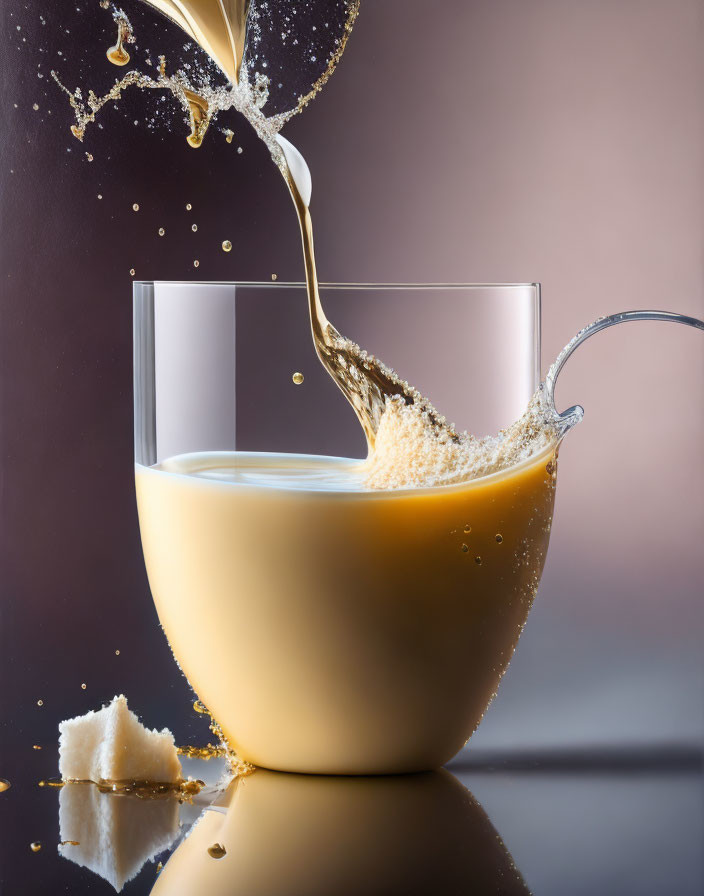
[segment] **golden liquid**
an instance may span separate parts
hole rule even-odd
[[[136,485],[142,542],[151,589],[163,628],[184,673],[240,758],[256,765],[288,771],[341,774],[405,772],[439,767],[460,749],[477,726],[510,659],[537,589],[548,543],[554,496],[554,474],[545,469],[555,456],[552,450],[506,471],[458,486],[400,491],[361,490],[362,463],[331,458],[226,453],[186,455],[149,468],[137,466]]]
[[[129,63],[131,57],[124,45],[127,42],[133,40],[131,29],[129,22],[125,15],[118,12],[115,17],[117,28],[117,37],[115,45],[109,48],[106,53],[108,60],[112,63],[118,66],[123,66]]]
[[[0,779],[0,792],[4,792],[10,789],[11,785],[11,784],[8,780],[4,779]]]

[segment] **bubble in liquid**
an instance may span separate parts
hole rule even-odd
[[[43,707],[43,701],[44,700],[41,699],[37,700],[37,705],[41,707],[42,705]]]
[[[461,546],[461,549],[463,553],[467,553],[469,549],[467,545],[463,543]]]
[[[218,843],[216,843],[209,847],[207,851],[210,856],[215,859],[219,859],[223,858],[226,854],[226,850],[224,846]]]
[[[292,376],[293,383],[297,385],[301,385],[304,381],[304,377],[303,373],[299,372],[295,372]]]
[[[500,534],[496,534],[495,539],[498,544],[504,543],[503,542],[503,536]]]
[[[30,848],[32,852],[38,852],[41,850],[42,846],[41,842],[37,841],[30,843]]]
[[[160,227],[158,231],[158,235],[163,237],[165,234],[165,228],[161,227]]]
[[[464,531],[465,534],[467,534],[471,533],[471,526],[468,524],[466,524],[463,531]]]
[[[230,240],[224,240],[222,243],[222,248],[224,252],[229,253],[232,249],[232,244]]]
[[[197,232],[198,228],[197,224],[193,224],[191,228],[193,232]]]
[[[140,207],[138,203],[134,203],[132,207],[133,209],[133,211],[138,212]]]
[[[481,565],[482,563],[482,558],[479,556],[475,556],[474,560],[477,565]]]

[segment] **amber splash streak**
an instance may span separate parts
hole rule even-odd
[[[114,17],[117,27],[117,36],[116,43],[107,50],[106,54],[109,61],[114,64],[119,66],[123,66],[129,63],[131,57],[124,44],[134,42],[134,37],[130,23],[126,15],[120,9],[114,12]]]

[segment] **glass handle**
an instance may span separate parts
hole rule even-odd
[[[600,318],[580,331],[565,347],[560,353],[546,375],[544,386],[548,410],[554,415],[554,419],[562,435],[583,419],[584,409],[577,404],[560,413],[556,411],[554,400],[554,392],[557,379],[566,362],[578,347],[597,332],[622,323],[648,320],[678,323],[704,330],[704,321],[680,313],[652,310],[633,310],[619,313]]]

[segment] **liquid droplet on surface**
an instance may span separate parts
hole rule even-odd
[[[503,536],[501,534],[497,534],[495,537],[495,539],[498,544],[502,544],[504,539],[503,540]]]
[[[11,784],[8,780],[0,778],[0,792],[4,792],[10,789],[11,785]]]
[[[232,244],[230,240],[224,240],[222,243],[222,248],[224,252],[229,253],[232,249]]]
[[[42,847],[42,846],[41,842],[37,841],[30,843],[30,849],[35,853],[40,851]]]
[[[216,843],[208,848],[208,853],[211,857],[215,859],[219,859],[223,858],[226,854],[226,850],[224,846],[220,844]]]
[[[295,372],[292,376],[293,383],[297,385],[301,385],[304,381],[304,375],[300,372]]]

